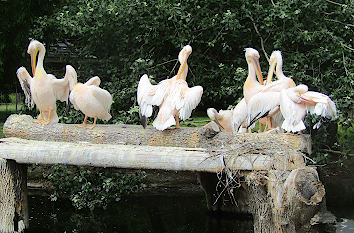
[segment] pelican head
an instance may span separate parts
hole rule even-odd
[[[187,46],[184,46],[182,50],[180,52],[178,56],[179,61],[182,65],[183,63],[189,56],[192,52],[192,47],[189,45],[185,45]]]
[[[41,51],[45,52],[45,48],[43,44],[36,40],[32,40],[29,45],[27,51],[28,55],[29,53],[31,57],[31,62],[33,77],[35,74],[36,64],[36,60],[38,52]]]
[[[216,109],[212,108],[208,108],[207,110],[207,114],[209,118],[213,121],[222,129],[224,129],[224,128],[219,121],[220,116]]]
[[[179,79],[184,70],[186,66],[187,60],[189,56],[192,52],[192,47],[189,45],[187,45],[183,47],[183,48],[180,52],[178,56],[179,61],[181,64],[181,65],[178,71],[177,75],[177,79]]]
[[[259,61],[260,56],[257,50],[256,50],[252,48],[246,48],[245,51],[245,55],[247,62],[248,63],[253,65],[256,71],[256,74],[260,83],[263,85],[263,77],[262,75],[260,66]]]
[[[276,63],[282,61],[282,56],[281,51],[277,50],[275,51],[273,51],[270,57],[269,61],[269,65],[273,65],[271,64]]]
[[[306,93],[308,90],[308,86],[303,84],[301,84],[295,87],[294,88],[294,89],[297,93],[302,94]]]

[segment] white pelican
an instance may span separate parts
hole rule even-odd
[[[43,66],[43,62],[45,54],[45,49],[44,45],[36,40],[32,40],[29,45],[27,51],[31,56],[31,64],[32,68],[33,78],[32,78],[24,67],[20,67],[17,71],[17,75],[22,88],[25,94],[27,103],[31,102],[31,107],[33,107],[33,102],[35,103],[40,112],[38,119],[33,122],[47,124],[54,122],[58,122],[58,117],[56,111],[56,100],[67,101],[68,100],[69,92],[68,71],[63,79],[57,79],[54,75],[46,73]],[[38,63],[36,66],[36,59],[38,52]]]
[[[112,98],[111,94],[107,91],[99,87],[100,83],[100,78],[96,76],[90,79],[85,83],[78,83],[76,71],[67,67],[67,69],[73,74],[69,76],[70,86],[70,101],[73,105],[76,110],[79,110],[85,114],[84,120],[82,124],[78,125],[78,127],[84,127],[87,129],[93,129],[96,125],[97,118],[108,121],[111,117],[110,113],[109,113],[112,102]],[[94,122],[92,126],[87,126],[87,121],[88,117],[94,118]]]
[[[220,110],[218,113],[216,109],[212,108],[208,108],[207,110],[207,114],[210,119],[214,122],[215,122],[218,127],[222,130],[227,132],[231,132],[233,131],[232,124],[233,115],[232,110]]]
[[[298,132],[305,129],[306,127],[303,121],[307,112],[321,116],[322,118],[326,118],[332,120],[336,117],[336,112],[337,112],[335,103],[326,95],[317,92],[309,91],[307,85],[299,85],[292,88],[282,90],[280,98],[280,109],[285,119],[281,127],[288,132]],[[321,120],[313,126],[317,129],[321,124]]]
[[[181,64],[179,69],[177,75],[172,78],[161,81],[158,85],[152,85],[149,80],[147,75],[145,73],[140,79],[137,92],[137,99],[139,106],[139,110],[144,128],[147,122],[143,120],[152,115],[152,106],[154,105],[159,106],[159,111],[157,116],[153,123],[154,127],[159,130],[163,130],[175,124],[177,129],[179,126],[179,119],[184,120],[189,118],[193,109],[199,104],[204,89],[200,86],[189,88],[186,79],[188,71],[187,59],[192,52],[192,47],[187,44],[180,52],[178,58]]]

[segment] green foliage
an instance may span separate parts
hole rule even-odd
[[[123,196],[137,191],[141,189],[141,185],[145,177],[145,173],[139,171],[134,174],[118,173],[106,168],[87,168],[77,167],[53,166],[53,172],[47,176],[52,185],[52,193],[50,197],[52,201],[55,201],[62,195],[69,197],[73,205],[78,209],[88,208],[88,209],[93,210],[98,207],[105,208],[112,203],[120,201]]]
[[[351,157],[354,156],[354,124],[352,121],[350,127],[343,127],[342,123],[341,125],[340,123],[338,129],[338,134],[339,138],[338,141],[341,151],[344,152],[344,153],[346,157],[351,156]]]
[[[5,136],[3,132],[3,125],[4,124],[0,123],[0,138],[3,138]]]
[[[187,43],[191,44],[194,50],[189,62],[191,71],[187,79],[191,85],[202,85],[205,90],[200,108],[215,106],[226,108],[241,98],[243,83],[246,77],[246,65],[243,49],[252,46],[259,50],[263,56],[261,65],[268,66],[264,55],[261,50],[263,40],[264,51],[270,54],[272,50],[279,49],[283,52],[285,74],[292,76],[297,83],[306,83],[311,89],[329,94],[340,106],[340,114],[344,117],[353,104],[353,89],[348,87],[353,85],[353,59],[352,46],[353,26],[349,20],[353,14],[353,8],[350,1],[346,1],[342,4],[334,4],[329,1],[313,1],[298,0],[261,3],[253,1],[206,1],[198,2],[187,0],[182,4],[178,1],[126,1],[81,0],[77,1],[68,0],[62,1],[54,7],[54,14],[38,18],[33,37],[50,42],[61,40],[71,41],[73,51],[82,59],[67,60],[78,68],[80,78],[85,80],[94,75],[100,76],[108,90],[113,93],[115,102],[114,111],[126,111],[135,105],[136,86],[142,74],[147,73],[158,81],[176,74],[176,60],[179,49]],[[89,62],[84,58],[91,58]],[[120,117],[120,113],[113,117]]]
[[[49,14],[52,8],[48,6],[51,1],[32,0],[30,1],[24,0],[18,0],[14,1],[0,1],[0,13],[1,17],[0,24],[0,84],[1,82],[0,94],[6,94],[13,93],[20,90],[20,86],[18,83],[16,75],[16,71],[20,66],[24,66],[28,67],[25,62],[29,63],[29,59],[26,55],[27,48],[29,40],[29,32],[33,24],[33,20],[39,16],[45,14]]]

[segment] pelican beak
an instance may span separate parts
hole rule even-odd
[[[180,79],[180,77],[184,70],[186,66],[187,62],[187,57],[184,62],[182,63],[184,64],[181,64],[177,74],[177,78],[175,79]]]
[[[306,103],[312,104],[316,104],[318,103],[312,100],[307,99],[300,96],[300,99]]]
[[[37,51],[35,51],[29,55],[31,55],[31,60],[32,72],[34,78],[35,75],[36,63]]]
[[[214,122],[220,127],[220,128],[224,130],[224,128],[217,119],[215,116]]]
[[[266,83],[266,84],[270,84],[272,81],[272,79],[274,72],[276,64],[276,60],[274,60],[270,63],[270,67],[269,69],[267,78]]]
[[[256,74],[258,78],[258,81],[261,82],[259,83],[263,85],[263,77],[262,75],[260,66],[259,61],[258,59],[253,59],[256,71]]]

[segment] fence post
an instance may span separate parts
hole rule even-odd
[[[27,197],[27,166],[25,165],[19,164],[12,160],[0,159],[0,226],[0,233],[18,232],[22,232],[26,228],[28,228],[29,223],[29,219]]]

